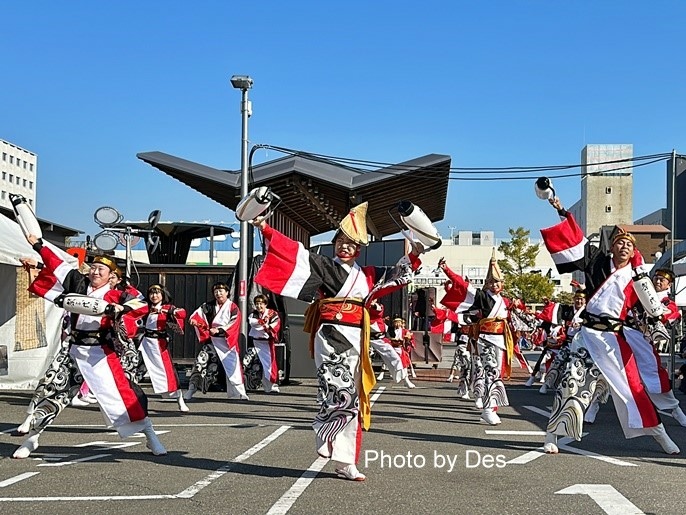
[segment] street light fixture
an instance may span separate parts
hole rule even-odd
[[[104,206],[97,209],[94,214],[94,220],[103,230],[94,237],[93,242],[97,248],[103,251],[113,251],[120,242],[126,247],[126,268],[125,275],[127,279],[131,279],[131,270],[132,258],[131,254],[132,246],[136,244],[132,242],[133,238],[139,235],[144,234],[148,235],[147,240],[147,246],[149,254],[154,253],[159,243],[160,239],[158,235],[154,235],[155,230],[159,222],[161,214],[161,210],[155,210],[150,213],[148,217],[148,229],[133,228],[126,222],[122,222],[123,216],[113,207]]]
[[[247,287],[249,250],[251,247],[248,239],[252,237],[252,226],[246,221],[242,221],[240,225],[240,241],[238,275],[238,306],[241,313],[240,334],[241,354],[245,353],[247,349],[248,317]],[[248,120],[252,113],[251,103],[248,99],[248,90],[252,88],[253,82],[251,77],[244,75],[233,75],[230,80],[232,86],[236,89],[240,89],[242,93],[241,105],[242,125],[241,166],[241,198],[245,198],[249,193],[248,174]]]
[[[676,150],[673,148],[671,159],[671,197],[670,201],[671,207],[671,213],[670,250],[670,268],[674,271],[675,257],[676,209],[676,192],[677,162],[677,157]],[[670,363],[669,376],[672,382],[673,389],[675,385],[675,364],[677,351],[676,350],[676,324],[674,323],[671,327]],[[676,302],[676,277],[674,277],[670,290],[672,297]]]
[[[230,80],[231,83],[234,88],[243,90],[252,89],[253,81],[251,77],[243,75],[233,75]]]

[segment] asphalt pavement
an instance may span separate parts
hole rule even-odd
[[[636,513],[682,514],[686,499],[682,478],[686,460],[686,430],[670,418],[663,418],[669,434],[684,451],[680,456],[666,456],[650,437],[624,440],[611,402],[602,408],[594,425],[586,425],[583,441],[564,444],[558,456],[542,454],[543,431],[552,399],[522,385],[527,374],[516,367],[507,387],[511,405],[498,410],[503,424],[491,427],[480,422],[475,403],[457,398],[455,385],[444,382],[452,355],[449,347],[438,366],[416,363],[417,388],[411,390],[384,379],[375,388],[371,430],[365,434],[359,468],[369,478],[364,482],[349,482],[335,476],[333,462],[316,457],[311,422],[317,410],[315,381],[309,378],[294,386],[283,386],[281,394],[250,393],[250,401],[229,401],[221,391],[197,396],[189,405],[191,413],[179,414],[174,401],[149,392],[151,418],[169,454],[156,458],[146,449],[143,435],[122,440],[112,431],[105,428],[97,406],[67,409],[41,437],[40,446],[28,460],[8,458],[22,439],[11,432],[22,420],[31,392],[0,392],[0,513],[5,514],[59,513],[72,514],[210,513],[289,514],[392,513],[544,514],[553,513],[615,514]]]

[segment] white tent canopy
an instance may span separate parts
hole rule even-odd
[[[20,274],[25,274],[19,259],[23,257],[32,257],[40,261],[39,256],[27,242],[18,224],[0,214],[0,297],[2,301],[0,305],[0,389],[34,389],[58,349],[62,316],[64,312],[53,304],[42,300],[25,296],[25,287],[17,286],[22,284]],[[22,314],[22,322],[17,324],[18,299],[20,296],[28,301],[21,304]],[[26,334],[30,334],[31,342],[23,341]]]
[[[37,256],[26,240],[18,224],[5,216],[0,216],[0,263],[16,266],[20,266],[20,257]]]
[[[678,306],[682,308],[686,307],[686,258],[682,258],[681,260],[676,261],[672,269],[676,278],[675,281],[675,286],[676,296],[675,301]]]

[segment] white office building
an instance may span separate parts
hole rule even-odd
[[[37,154],[24,149],[4,140],[0,139],[0,206],[4,207],[11,208],[10,194],[20,194],[24,196],[35,211],[36,207],[36,188],[37,166]]]

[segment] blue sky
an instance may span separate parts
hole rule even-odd
[[[635,156],[671,152],[686,153],[684,37],[677,21],[686,19],[686,3],[678,1],[503,1],[481,2],[449,1],[261,1],[247,2],[213,1],[61,2],[3,1],[0,137],[38,154],[38,216],[94,234],[93,211],[103,205],[116,207],[129,219],[144,219],[152,209],[162,209],[163,220],[234,221],[233,213],[136,158],[137,152],[160,151],[221,169],[240,169],[240,93],[228,84],[232,74],[249,74],[254,80],[250,141],[337,156],[396,163],[430,153],[450,154],[453,167],[545,166],[579,163],[582,146],[591,143],[632,143]],[[537,228],[556,222],[550,207],[535,198],[531,181],[468,182],[455,180],[450,183],[445,221],[437,224],[444,236],[455,230],[495,230],[497,238],[506,236],[509,227]],[[665,206],[665,163],[634,170],[634,219]],[[559,195],[568,206],[580,197],[579,178],[555,180]],[[279,158],[281,154],[259,151],[255,162]]]

